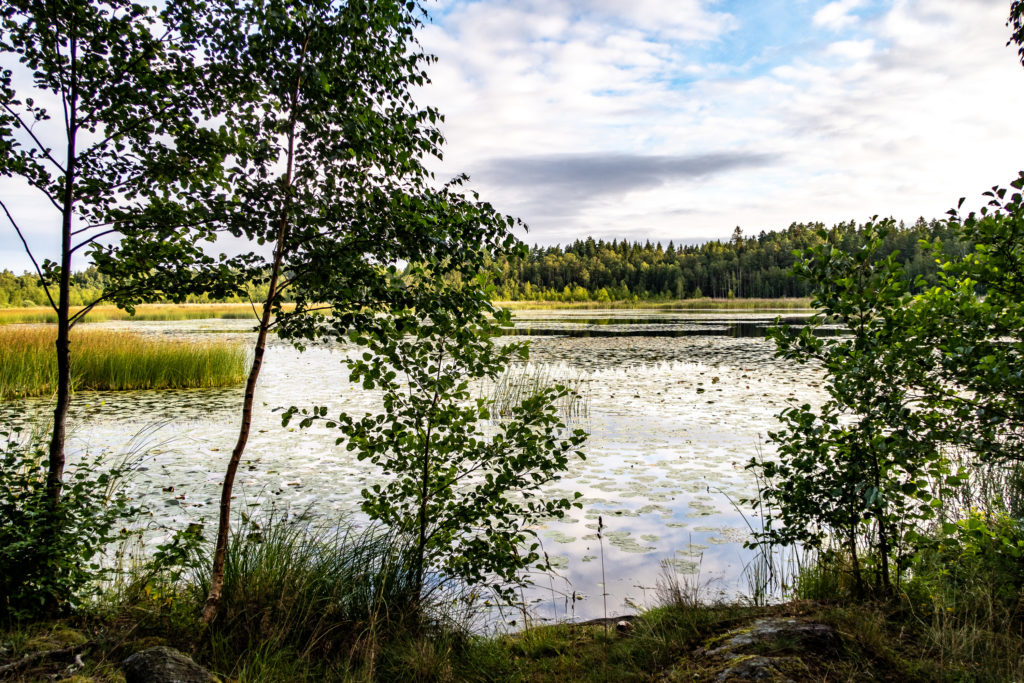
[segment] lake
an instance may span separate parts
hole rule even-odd
[[[762,337],[777,315],[772,312],[712,312],[657,310],[575,310],[516,311],[514,339],[530,338],[532,367],[550,378],[568,380],[580,386],[587,412],[573,424],[591,433],[582,460],[549,493],[561,496],[581,491],[583,508],[536,530],[558,572],[554,577],[535,576],[538,586],[527,595],[537,619],[585,619],[604,616],[603,593],[607,593],[608,615],[626,614],[655,603],[657,583],[667,569],[718,594],[733,595],[749,590],[744,572],[754,553],[741,547],[758,521],[748,509],[737,510],[738,500],[755,494],[754,481],[743,466],[758,453],[772,454],[766,433],[775,428],[774,416],[792,400],[817,404],[825,399],[820,370],[773,358],[774,345]],[[220,480],[237,431],[242,387],[212,390],[80,393],[72,403],[69,453],[130,451],[142,459],[129,491],[150,508],[150,543],[191,522],[206,521],[208,531],[215,527]],[[333,442],[337,433],[316,427],[306,430],[281,428],[279,407],[322,405],[356,414],[377,409],[380,396],[350,384],[341,361],[353,347],[316,346],[302,353],[275,339],[269,346],[257,393],[253,432],[237,479],[235,511],[249,511],[267,504],[295,511],[306,509],[328,521],[347,514],[359,521],[360,489],[376,482],[378,474]],[[156,335],[250,339],[252,323],[235,320],[105,323],[95,325]],[[24,400],[0,405],[7,419],[22,420],[49,407],[44,400]],[[604,524],[603,560],[607,586],[602,588],[602,545],[596,536],[599,516]],[[804,316],[786,310],[783,319],[797,324]]]

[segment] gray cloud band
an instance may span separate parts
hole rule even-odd
[[[697,179],[732,170],[768,166],[779,162],[780,155],[760,153],[712,153],[714,154],[673,156],[667,155],[598,154],[548,155],[491,159],[475,169],[472,178],[488,185],[502,187],[532,188],[579,201],[595,195],[618,195],[637,189],[655,187],[679,179]]]

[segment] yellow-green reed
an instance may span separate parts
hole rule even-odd
[[[92,330],[76,328],[71,334],[71,368],[73,389],[78,391],[204,388],[232,385],[241,382],[247,373],[248,351],[244,344],[227,341],[189,341],[152,338],[129,332],[108,330]],[[55,328],[51,326],[13,326],[0,328],[0,400],[30,396],[44,396],[54,392],[56,385],[56,366],[54,350]]]
[[[96,322],[130,320],[163,321],[206,319],[213,318],[242,319],[258,317],[252,305],[247,303],[227,303],[225,304],[143,304],[136,307],[136,312],[134,316],[114,306],[97,306],[84,317],[85,322]],[[14,323],[56,323],[56,315],[50,307],[0,308],[0,325]],[[72,306],[72,314],[81,309]],[[290,305],[286,304],[284,309],[290,309]],[[257,310],[262,306],[258,303]]]

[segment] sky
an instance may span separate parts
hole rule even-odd
[[[783,229],[794,222],[866,220],[875,214],[912,222],[920,216],[939,219],[964,196],[968,208],[982,205],[981,193],[995,184],[1006,186],[1024,167],[1024,70],[1013,46],[1006,47],[1008,0],[446,0],[424,0],[431,18],[417,34],[424,50],[439,57],[429,68],[432,84],[415,93],[418,103],[436,107],[445,115],[446,158],[432,167],[442,178],[465,172],[484,200],[529,224],[526,242],[548,245],[586,238],[689,242],[728,237],[737,225],[747,234]],[[55,241],[57,221],[37,213],[38,201],[7,182],[0,182],[5,202],[27,216],[26,229],[41,258]],[[31,267],[13,230],[0,215],[0,267],[20,272]]]
[[[529,223],[528,243],[555,244],[586,237],[668,241],[727,238],[738,225],[747,234],[787,228],[792,222],[866,220],[876,214],[913,222],[917,217],[940,218],[965,195],[968,207],[982,205],[980,194],[995,184],[1006,185],[1024,168],[1024,69],[1008,39],[1009,0],[718,0],[431,0],[432,22],[419,33],[423,47],[440,59],[429,71],[433,82],[418,98],[445,113],[446,156],[440,172],[468,174],[484,199]]]

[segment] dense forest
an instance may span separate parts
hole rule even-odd
[[[823,223],[793,224],[784,230],[747,236],[737,227],[731,240],[681,246],[623,241],[578,240],[567,246],[533,247],[525,258],[501,261],[497,265],[495,298],[507,301],[531,300],[552,301],[603,301],[702,298],[775,298],[808,296],[810,285],[789,272],[796,260],[795,251],[808,249],[828,239],[846,250],[855,250],[864,244],[864,225],[848,222],[827,229]],[[913,226],[899,225],[887,238],[879,254],[883,257],[897,250],[909,280],[921,275],[932,285],[937,269],[934,257],[919,244],[922,239],[939,240],[950,257],[962,256],[969,245],[958,243],[945,221],[919,219]],[[40,306],[49,303],[36,275],[28,273],[18,276],[6,269],[0,272],[0,307]],[[71,305],[82,305],[99,297],[107,282],[94,266],[72,276]],[[215,301],[204,294],[189,295],[188,302],[199,303]],[[266,284],[252,286],[253,300],[260,301]],[[217,302],[243,301],[237,296]]]
[[[503,300],[595,301],[636,299],[731,298],[775,298],[808,296],[810,284],[799,280],[789,272],[796,260],[794,252],[828,241],[852,252],[864,243],[865,227],[850,221],[827,229],[823,223],[793,224],[785,230],[746,236],[738,226],[729,241],[713,241],[698,245],[681,246],[623,241],[578,240],[567,246],[533,247],[527,257],[498,264],[497,297]],[[938,239],[949,256],[961,256],[968,245],[959,244],[945,221],[919,219],[913,226],[899,225],[886,238],[878,256],[884,257],[897,250],[911,282],[920,275],[933,284],[936,272],[935,257],[918,242]]]

